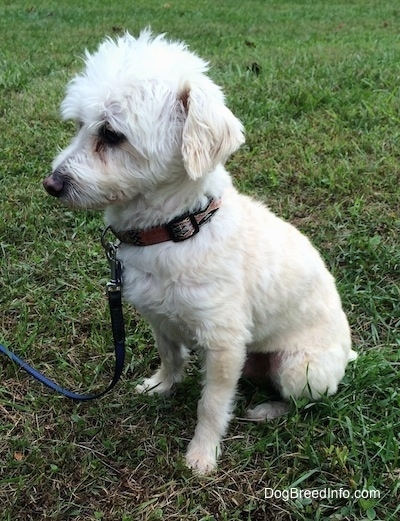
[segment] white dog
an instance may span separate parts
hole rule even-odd
[[[189,51],[183,43],[170,42],[163,36],[153,37],[147,29],[136,39],[127,34],[114,41],[106,39],[94,54],[86,53],[86,69],[69,84],[62,106],[63,117],[76,121],[79,130],[73,141],[54,161],[53,172],[44,182],[46,190],[73,208],[105,209],[105,219],[121,242],[117,253],[123,265],[124,295],[152,325],[161,363],[159,370],[137,387],[137,392],[166,393],[181,379],[188,350],[201,349],[204,354],[204,388],[198,404],[198,422],[186,455],[187,464],[200,474],[213,470],[233,408],[236,388],[244,366],[251,372],[251,363],[264,359],[268,375],[284,399],[335,393],[349,361],[357,356],[351,349],[350,332],[333,279],[317,252],[306,238],[292,226],[275,216],[262,204],[238,193],[223,165],[227,159],[244,141],[242,125],[225,105],[223,93],[206,74],[208,64]],[[260,420],[273,418],[286,411],[285,401],[263,404],[248,412],[250,418]]]

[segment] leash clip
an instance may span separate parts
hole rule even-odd
[[[106,254],[107,259],[109,263],[111,272],[111,280],[107,284],[107,293],[117,291],[121,292],[122,286],[122,269],[121,264],[117,257],[118,244],[107,242],[105,237],[107,233],[110,229],[109,225],[102,233],[101,242]]]

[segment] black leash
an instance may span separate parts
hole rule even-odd
[[[110,312],[113,337],[114,341],[115,361],[114,375],[112,380],[106,389],[96,394],[78,394],[63,388],[32,367],[4,346],[0,344],[0,352],[6,355],[14,362],[44,385],[57,392],[71,399],[79,401],[88,401],[101,397],[113,389],[119,380],[123,370],[125,355],[125,332],[123,315],[122,310],[122,269],[120,261],[117,258],[117,245],[105,242],[105,238],[108,228],[103,232],[102,239],[102,244],[105,250],[107,258],[109,262],[111,271],[111,279],[107,286],[107,292]]]

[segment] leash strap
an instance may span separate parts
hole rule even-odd
[[[105,244],[103,233],[102,243],[105,248],[107,257],[110,264],[111,272],[111,280],[107,285],[107,291],[111,320],[112,330],[114,342],[115,360],[114,375],[112,380],[106,389],[96,394],[79,394],[63,388],[32,367],[4,346],[0,344],[0,352],[8,356],[11,360],[44,385],[56,392],[76,401],[90,401],[101,397],[113,389],[119,380],[123,370],[125,357],[125,335],[124,322],[122,310],[122,270],[120,262],[116,257],[117,246],[111,243]]]

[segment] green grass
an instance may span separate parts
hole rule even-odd
[[[360,359],[349,367],[338,394],[317,403],[297,402],[291,415],[271,423],[253,424],[242,420],[246,407],[263,401],[263,390],[243,386],[216,474],[199,479],[183,466],[183,455],[194,430],[199,384],[198,365],[194,362],[186,379],[170,399],[134,396],[133,389],[138,379],[151,371],[158,362],[149,328],[126,306],[129,351],[124,379],[109,397],[81,406],[48,392],[4,358],[0,360],[0,521],[55,520],[155,521],[160,520],[395,520],[399,517],[400,473],[399,447],[400,419],[399,369],[400,359],[399,238],[400,220],[400,8],[392,1],[233,0],[219,3],[205,0],[94,2],[17,0],[0,5],[0,114],[2,134],[0,150],[0,341],[66,386],[84,391],[105,385],[112,371],[111,336],[103,288],[109,272],[98,240],[103,218],[98,213],[72,212],[45,195],[41,184],[57,151],[73,134],[71,125],[60,122],[58,109],[67,79],[80,68],[83,48],[94,49],[103,35],[116,35],[127,29],[134,33],[146,25],[184,40],[212,64],[211,76],[224,87],[231,108],[246,126],[247,142],[228,164],[239,189],[264,200],[275,211],[295,224],[313,240],[336,277]],[[264,499],[264,488],[284,490],[294,486],[303,491],[313,489],[378,490],[381,498]]]

